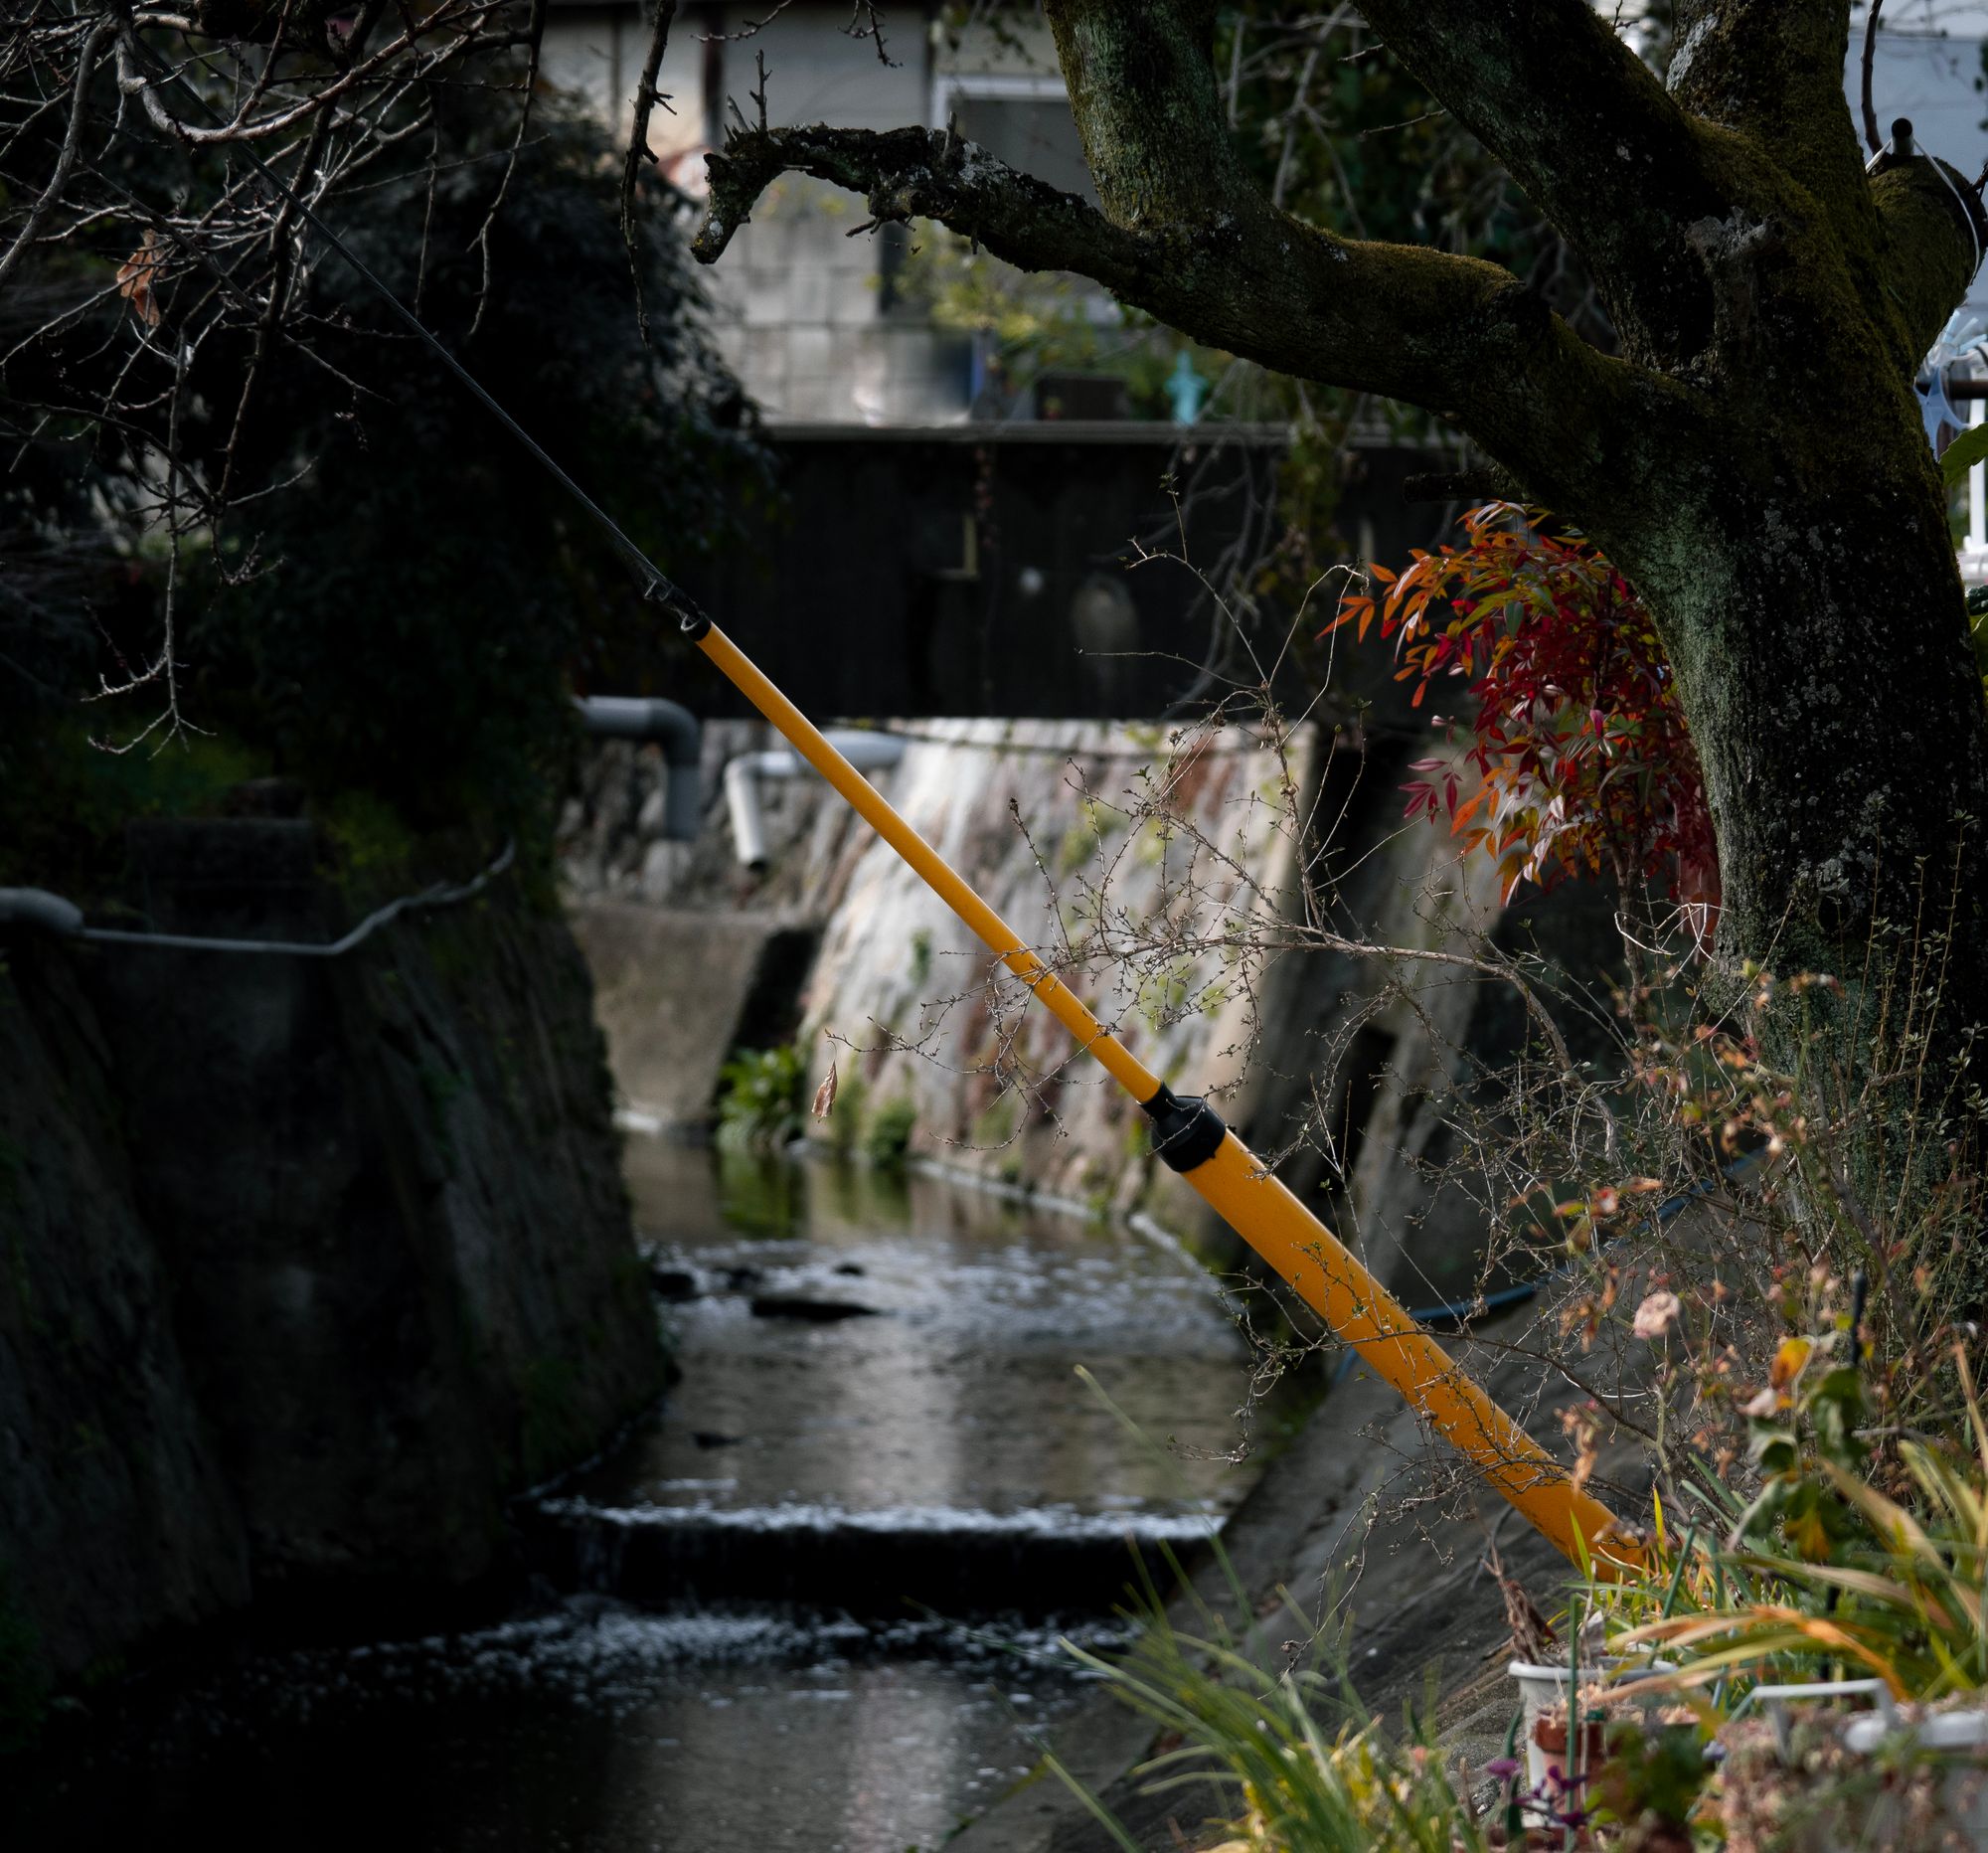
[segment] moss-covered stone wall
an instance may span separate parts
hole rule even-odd
[[[262,957],[7,937],[0,953],[0,1556],[17,1621],[46,1677],[70,1678],[156,1635],[267,1598],[344,1599],[412,1584],[464,1586],[501,1565],[505,1496],[581,1455],[660,1388],[663,1360],[629,1226],[587,975],[564,924],[508,876],[462,907],[402,917],[343,959]],[[158,929],[315,940],[335,935],[362,903],[346,894],[327,838],[305,817],[242,817],[133,826],[128,905]]]

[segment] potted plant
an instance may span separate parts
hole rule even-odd
[[[1738,1514],[1729,1549],[1716,1558],[1717,1580],[1700,1575],[1687,1595],[1694,1607],[1618,1633],[1617,1647],[1660,1647],[1683,1664],[1661,1687],[1719,1692],[1769,1675],[1727,1712],[1721,1784],[1729,1844],[1735,1850],[1775,1845],[1810,1853],[1870,1845],[1988,1845],[1988,1437],[1964,1354],[1955,1357],[1975,1458],[1923,1436],[1892,1436],[1883,1455],[1872,1455],[1852,1319],[1845,1329],[1781,1344],[1768,1385],[1747,1408],[1761,1489]],[[1773,1673],[1814,1669],[1824,1677],[1801,1685],[1772,1680]],[[1844,1698],[1873,1702],[1845,1718]]]

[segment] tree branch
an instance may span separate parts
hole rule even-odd
[[[1874,66],[1878,29],[1884,0],[1871,0],[1867,17],[1861,59],[1861,107],[1867,146],[1874,156],[1882,149],[1883,143],[1873,99]]]
[[[817,126],[734,131],[721,154],[708,156],[709,188],[705,219],[691,249],[706,264],[718,260],[767,185],[784,172],[801,172],[864,196],[879,222],[932,217],[1025,268],[1077,270],[1114,289],[1134,284],[1165,260],[1166,248],[1180,240],[1117,227],[1079,199],[1008,167],[969,141],[916,127],[890,131],[847,130]]]
[[[1107,215],[1127,226],[1207,222],[1251,190],[1238,159],[1212,59],[1215,7],[1207,0],[1159,0],[1130,10],[1114,0],[1052,0],[1046,8],[1092,179]]]
[[[1908,378],[1966,292],[1988,245],[1988,216],[1970,183],[1948,164],[1921,154],[1904,158],[1881,156],[1869,181],[1869,194],[1879,228],[1883,302],[1866,300],[1875,320],[1895,330],[1895,359]]]
[[[624,159],[619,202],[619,228],[629,259],[636,301],[637,326],[646,345],[649,338],[648,314],[642,286],[641,262],[635,219],[635,194],[643,162],[656,159],[648,144],[649,124],[658,101],[668,110],[671,103],[655,88],[676,9],[676,0],[656,0],[651,35],[634,94],[634,110],[628,147]]]
[[[1499,160],[1594,271],[1626,354],[1643,364],[1671,370],[1691,360],[1709,337],[1711,319],[1707,280],[1684,233],[1693,222],[1725,218],[1732,205],[1720,152],[1587,0],[1362,0],[1362,13],[1404,63]]]
[[[1684,0],[1675,25],[1677,44],[1668,88],[1684,110],[1746,136],[1764,156],[1842,215],[1846,208],[1869,225],[1862,161],[1843,77],[1849,48],[1848,0]]]
[[[1591,464],[1609,445],[1607,409],[1627,410],[1640,375],[1587,349],[1531,292],[1498,266],[1427,250],[1344,240],[1281,214],[1246,185],[1224,197],[1223,208],[1188,222],[1124,225],[947,133],[911,128],[879,132],[810,126],[737,132],[709,162],[710,194],[693,252],[705,263],[718,259],[767,185],[783,172],[800,172],[863,195],[876,222],[934,219],[1023,269],[1075,271],[1204,343],[1302,378],[1386,395],[1450,416],[1488,450],[1536,485],[1539,454]]]
[[[89,26],[79,56],[73,84],[70,118],[50,181],[34,204],[16,240],[0,257],[0,287],[37,239],[63,195],[75,164],[83,134],[87,98],[102,42],[119,23],[116,14],[106,11]]]

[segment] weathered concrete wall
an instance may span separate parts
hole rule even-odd
[[[661,1386],[662,1357],[629,1227],[585,970],[565,927],[503,881],[468,906],[397,922],[347,958],[329,961],[22,940],[10,943],[0,1033],[0,1222],[9,1270],[0,1298],[0,1447],[13,1469],[0,1512],[0,1558],[57,1673],[259,1596],[321,1597],[416,1582],[460,1586],[493,1567],[506,1494],[579,1455]],[[321,940],[347,923],[315,829],[302,819],[153,825],[132,836],[137,903],[161,929]]]
[[[618,1106],[634,1126],[673,1135],[700,1136],[711,1127],[721,1066],[736,1049],[784,1043],[796,1031],[798,1001],[821,931],[867,843],[868,831],[814,776],[761,780],[759,797],[771,865],[756,876],[738,866],[723,796],[722,773],[730,758],[780,744],[763,724],[716,720],[702,728],[702,829],[693,842],[663,836],[667,770],[658,748],[607,742],[588,756],[559,830],[559,866],[571,925],[591,971],[597,1019],[606,1038]]]
[[[200,1621],[247,1600],[249,1559],[239,1506],[231,1494],[195,1394],[173,1317],[171,1286],[136,1203],[107,1046],[72,957],[23,934],[0,947],[0,1600],[37,1630],[49,1671],[74,1671],[163,1627]]]
[[[646,1131],[680,1132],[702,1128],[709,1119],[724,1063],[735,1049],[782,1039],[789,1027],[777,1006],[763,1027],[753,1024],[754,999],[792,1000],[813,957],[819,928],[776,912],[689,910],[598,900],[575,903],[570,913],[572,927],[592,974],[597,1018],[606,1037],[619,1104],[628,1124]]]
[[[1050,965],[1061,970],[1139,1059],[1181,1092],[1215,1092],[1228,1112],[1245,1111],[1263,962],[1247,941],[1291,903],[1296,866],[1291,822],[1312,779],[1317,739],[1306,729],[1277,747],[1249,729],[1167,731],[1099,723],[959,721],[921,723],[887,785],[891,799]],[[849,1094],[838,1112],[911,1114],[911,1151],[1077,1199],[1128,1203],[1144,1182],[1145,1123],[1134,1102],[1071,1046],[1070,1035],[993,962],[953,913],[885,845],[872,841],[842,890],[805,996],[803,1041],[816,1068],[838,1059]]]
[[[914,1153],[1065,1194],[1130,1203],[1147,1177],[1142,1124],[1134,1107],[1004,978],[988,989],[991,961],[955,917],[813,776],[762,782],[770,865],[759,877],[739,870],[718,789],[726,757],[767,745],[762,729],[721,722],[706,728],[705,830],[694,845],[661,839],[663,765],[655,752],[610,745],[593,757],[563,828],[563,870],[626,1105],[679,1126],[707,1118],[718,1066],[734,1041],[750,1044],[751,1000],[778,990],[756,945],[776,930],[821,935],[805,984],[787,980],[795,1015],[766,1041],[799,1031],[815,1072],[838,1063],[843,1096],[822,1138],[862,1138],[884,1109],[911,1113]],[[1276,747],[1248,729],[1167,730],[1089,722],[925,721],[907,725],[906,756],[875,783],[1020,932],[1080,985],[1139,1055],[1174,1084],[1217,1092],[1226,1111],[1247,1117],[1262,1084],[1267,961],[1246,947],[1246,924],[1271,922],[1296,894],[1293,818],[1304,813],[1322,747],[1311,729]]]
[[[723,767],[737,755],[784,746],[784,742],[762,722],[718,720],[703,723],[699,773],[703,824],[694,842],[673,841],[663,835],[667,771],[659,748],[608,741],[588,754],[559,826],[558,845],[560,880],[571,901],[635,901],[653,908],[707,913],[746,912],[820,923],[832,911],[856,859],[869,845],[870,833],[813,775],[760,781],[759,797],[770,867],[755,876],[738,865],[723,795]]]
[[[1415,1305],[1470,1291],[1485,1243],[1484,1195],[1458,1129],[1473,1113],[1496,1127],[1499,1075],[1538,1032],[1516,987],[1484,971],[1415,958],[1416,953],[1523,954],[1537,992],[1551,997],[1558,976],[1591,987],[1599,1011],[1556,1010],[1576,1059],[1610,1064],[1605,971],[1620,956],[1605,894],[1579,885],[1499,908],[1489,869],[1463,862],[1447,833],[1401,820],[1403,761],[1424,748],[1388,733],[1360,744],[1305,730],[1280,753],[1246,730],[1198,733],[1077,721],[908,722],[905,758],[874,782],[1048,959],[1072,967],[1084,992],[1170,1086],[1213,1094],[1224,1113]],[[764,782],[770,869],[755,878],[737,868],[718,788],[726,756],[769,744],[762,729],[723,722],[706,728],[706,828],[694,845],[661,841],[660,757],[616,745],[595,756],[567,823],[564,869],[595,974],[623,1097],[637,1105],[674,1074],[670,1121],[706,1118],[725,1039],[762,1046],[800,1025],[812,1076],[837,1060],[845,1092],[824,1137],[861,1137],[886,1107],[912,1116],[911,1150],[948,1164],[1120,1208],[1140,1201],[1198,1237],[1216,1237],[1192,1194],[1149,1161],[1139,1114],[1009,980],[987,985],[990,962],[950,913],[814,777]],[[745,941],[798,922],[820,932],[822,947],[788,1023],[744,1030],[764,966]],[[1407,955],[1359,951],[1281,930],[1294,921]],[[1286,943],[1270,957],[1246,948],[1262,926]]]

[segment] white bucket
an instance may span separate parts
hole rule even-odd
[[[1522,1734],[1525,1748],[1528,1785],[1536,1791],[1545,1783],[1552,1759],[1535,1743],[1535,1727],[1540,1718],[1568,1704],[1570,1668],[1513,1660],[1507,1670],[1518,1683],[1523,1713]],[[1583,1685],[1593,1682],[1598,1676],[1619,1684],[1633,1683],[1622,1676],[1651,1676],[1678,1670],[1674,1662],[1610,1656],[1596,1664],[1583,1662],[1577,1674]],[[1653,1694],[1650,1704],[1662,1702]]]

